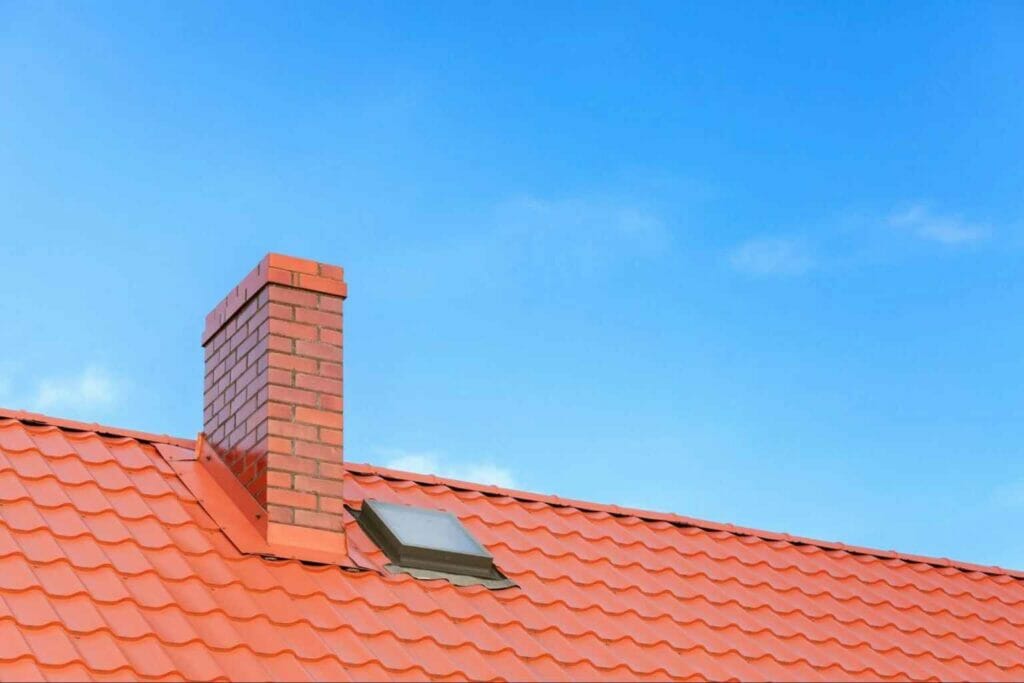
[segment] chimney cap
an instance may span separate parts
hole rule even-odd
[[[347,284],[344,279],[344,269],[339,266],[276,253],[268,253],[257,265],[206,317],[201,342],[203,346],[253,297],[265,286],[271,283],[319,293],[347,298]]]

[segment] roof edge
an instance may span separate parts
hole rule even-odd
[[[108,436],[130,438],[150,443],[162,443],[192,449],[195,445],[195,440],[175,437],[165,434],[159,434],[99,424],[60,418],[22,410],[10,409],[0,407],[0,419],[12,419],[25,423],[52,426],[75,431],[92,432]]]
[[[1024,580],[1024,571],[989,565],[981,565],[968,562],[846,544],[716,522],[674,514],[580,500],[441,477],[434,475],[396,470],[364,463],[344,462],[345,468],[356,473],[375,475],[389,479],[410,481],[427,485],[442,485],[456,490],[473,491],[492,496],[506,496],[514,499],[613,515],[623,517],[632,516],[646,521],[663,522],[705,530],[759,538],[763,540],[818,547],[825,550],[839,551],[886,560],[896,560],[995,576],[1005,576]],[[196,440],[55,417],[37,413],[0,407],[0,419],[12,419],[25,423],[53,426],[69,430],[94,432],[102,435],[130,438],[154,444],[162,443],[190,449],[195,449]]]

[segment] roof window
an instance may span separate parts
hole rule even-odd
[[[369,499],[364,501],[357,518],[360,526],[383,551],[398,570],[426,570],[434,572],[475,577],[482,579],[505,579],[495,566],[493,557],[470,533],[456,516],[449,512],[384,502]]]

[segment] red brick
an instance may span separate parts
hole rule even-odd
[[[248,321],[254,317],[261,307],[261,303],[256,299],[251,299],[246,305],[241,308],[229,324],[229,329],[232,333],[236,331],[247,329]]]
[[[315,392],[288,387],[273,385],[268,386],[268,396],[269,400],[283,402],[299,406],[317,407],[317,395]]]
[[[317,342],[301,341],[295,341],[295,352],[302,356],[307,356],[319,359],[331,361],[338,361],[341,357],[341,348],[337,346]]]
[[[342,384],[340,380],[321,377],[314,374],[301,373],[296,373],[294,381],[295,386],[305,389],[326,393],[340,395],[342,388]]]
[[[298,525],[330,530],[335,531],[339,531],[343,529],[343,519],[340,515],[296,509],[294,519],[294,523]]]
[[[294,519],[294,513],[293,508],[284,506],[272,505],[267,505],[269,521],[291,524]]]
[[[319,440],[324,443],[338,446],[342,445],[342,430],[329,429],[324,427],[319,427]]]
[[[294,445],[295,447],[295,455],[305,458],[311,458],[322,461],[337,462],[342,462],[342,450],[337,446],[301,441],[296,441]]]
[[[292,371],[279,368],[269,368],[268,375],[268,382],[272,385],[278,385],[291,386],[293,381],[293,375]]]
[[[268,457],[268,467],[274,470],[278,470],[300,474],[314,474],[317,470],[318,461],[303,457],[298,457],[287,455],[279,455],[275,453],[271,453]]]
[[[302,406],[295,407],[295,418],[296,422],[336,428],[340,426],[341,422],[341,417],[339,413],[309,408]]]
[[[316,274],[322,272],[323,265],[311,260],[272,253],[267,256],[267,262],[268,266],[301,273]]]
[[[256,365],[245,366],[238,363],[231,371],[231,381],[235,383],[237,387],[244,387],[258,375]]]
[[[244,387],[247,396],[259,395],[260,390],[266,388],[268,381],[268,368],[261,363],[257,363],[257,376]],[[257,403],[263,402],[258,400]]]
[[[322,311],[325,311],[338,314],[342,314],[342,305],[343,299],[339,297],[323,295],[319,299],[319,303],[317,307]]]
[[[267,342],[269,350],[285,353],[294,353],[294,343],[293,339],[287,337],[271,334],[268,338]]]
[[[318,304],[318,298],[316,292],[305,291],[288,287],[275,286],[270,288],[270,301],[285,304],[310,308],[316,308]]]
[[[343,336],[340,330],[331,329],[324,327],[318,328],[318,337],[320,342],[332,345],[339,348],[342,346]]]
[[[235,414],[236,418],[240,416],[247,416],[253,413],[256,407],[257,402],[255,397],[249,398],[243,395],[239,395],[230,403],[230,410]]]
[[[270,333],[285,336],[290,338],[311,341],[317,339],[317,331],[316,327],[312,325],[271,318],[270,321]]]
[[[307,440],[312,441],[317,440],[317,427],[305,424],[299,424],[277,420],[269,420],[268,425],[268,433],[273,436],[280,436],[290,438]]]
[[[319,274],[324,277],[341,281],[344,279],[344,271],[342,267],[321,263],[319,265]]]
[[[318,474],[321,478],[338,480],[339,481],[345,477],[345,470],[343,465],[339,463],[321,462],[318,466]]]
[[[321,361],[319,364],[319,374],[325,377],[341,380],[342,376],[342,367],[340,363]],[[337,392],[333,392],[340,395],[341,391]]]
[[[301,492],[303,491],[297,490],[271,487],[267,489],[267,503],[270,504],[282,505],[294,508],[301,508],[311,510],[315,510],[317,506],[316,496],[311,493]]]
[[[210,376],[215,383],[228,372],[228,366],[226,361],[222,361],[214,366]]]
[[[294,413],[295,407],[288,403],[281,403],[273,401],[269,401],[267,404],[267,414],[269,418],[284,420],[289,421],[294,417]]]
[[[289,489],[293,487],[293,476],[291,473],[280,471],[269,471],[267,474],[267,485],[270,486],[280,488]]]
[[[270,282],[285,285],[290,285],[294,284],[293,274],[291,271],[272,267],[267,269],[267,280]]]
[[[270,319],[265,316],[261,316],[258,320],[255,317],[250,323],[250,328],[256,327],[259,337],[262,338],[269,334],[269,327]]]
[[[310,373],[316,371],[317,362],[313,359],[275,352],[268,352],[269,362],[271,367],[289,370],[294,370],[299,372]]]
[[[345,296],[347,293],[347,288],[344,282],[333,279],[314,275],[302,274],[298,274],[298,284],[299,287],[337,296]]]
[[[343,410],[343,397],[331,394],[321,393],[319,396],[319,407],[324,410],[339,412]]]
[[[243,414],[239,413],[234,413],[234,420],[238,423],[244,424],[244,427],[247,432],[254,432],[261,423],[265,422],[267,416],[261,411],[252,411],[243,421]],[[245,447],[245,444],[237,444],[237,447]]]
[[[300,475],[296,475],[295,479],[294,488],[296,491],[309,492],[331,496],[340,497],[343,495],[341,481],[326,479],[310,476]]]
[[[340,330],[342,325],[342,319],[340,315],[336,313],[306,308],[297,308],[295,311],[295,319],[300,322],[316,325],[317,326]]]
[[[240,448],[244,447],[243,440],[249,432],[244,422],[240,425],[236,423],[234,427],[230,429],[227,438],[227,442],[233,445],[237,444],[236,448]]]
[[[269,317],[273,319],[288,320],[293,320],[295,316],[295,308],[292,306],[276,302],[269,302]]]
[[[259,344],[260,338],[258,331],[253,330],[245,337],[235,351],[235,357],[239,358],[247,354]]]
[[[318,509],[323,512],[340,515],[344,514],[344,500],[341,498],[337,498],[326,496],[318,496]]]

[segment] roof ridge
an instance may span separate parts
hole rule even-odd
[[[575,508],[582,511],[601,512],[620,517],[631,516],[647,521],[659,521],[681,526],[695,527],[707,531],[724,532],[740,536],[752,536],[768,541],[813,546],[829,551],[842,551],[854,555],[870,556],[883,560],[897,560],[909,563],[930,565],[937,568],[949,568],[965,572],[976,572],[994,576],[1004,575],[1017,579],[1024,579],[1024,571],[991,565],[981,565],[969,562],[847,544],[712,521],[665,512],[660,512],[581,500],[475,483],[433,475],[396,470],[364,463],[344,462],[346,469],[359,473],[376,475],[388,479],[409,481],[429,485],[442,485],[457,490],[473,491],[492,496],[505,496],[523,501],[538,502],[554,506]]]
[[[358,473],[376,475],[386,479],[403,480],[426,485],[441,485],[457,490],[472,491],[491,496],[504,496],[518,500],[572,508],[587,512],[600,512],[621,517],[635,517],[642,520],[697,528],[707,531],[754,537],[767,541],[812,546],[829,551],[838,551],[885,560],[894,560],[965,572],[1024,579],[1024,571],[991,565],[981,565],[969,562],[853,545],[740,526],[669,513],[620,506],[482,484],[427,474],[402,471],[364,463],[344,462],[344,468]],[[160,443],[193,449],[196,440],[56,417],[22,410],[0,408],[0,419],[10,419],[24,423],[47,425],[69,430],[93,432],[104,435],[129,438],[151,443]]]
[[[126,437],[150,443],[163,443],[193,449],[196,440],[155,433],[129,429],[56,417],[23,410],[4,408],[0,407],[0,419],[10,419],[25,423],[52,426],[77,431],[94,432],[98,434],[119,437]]]

